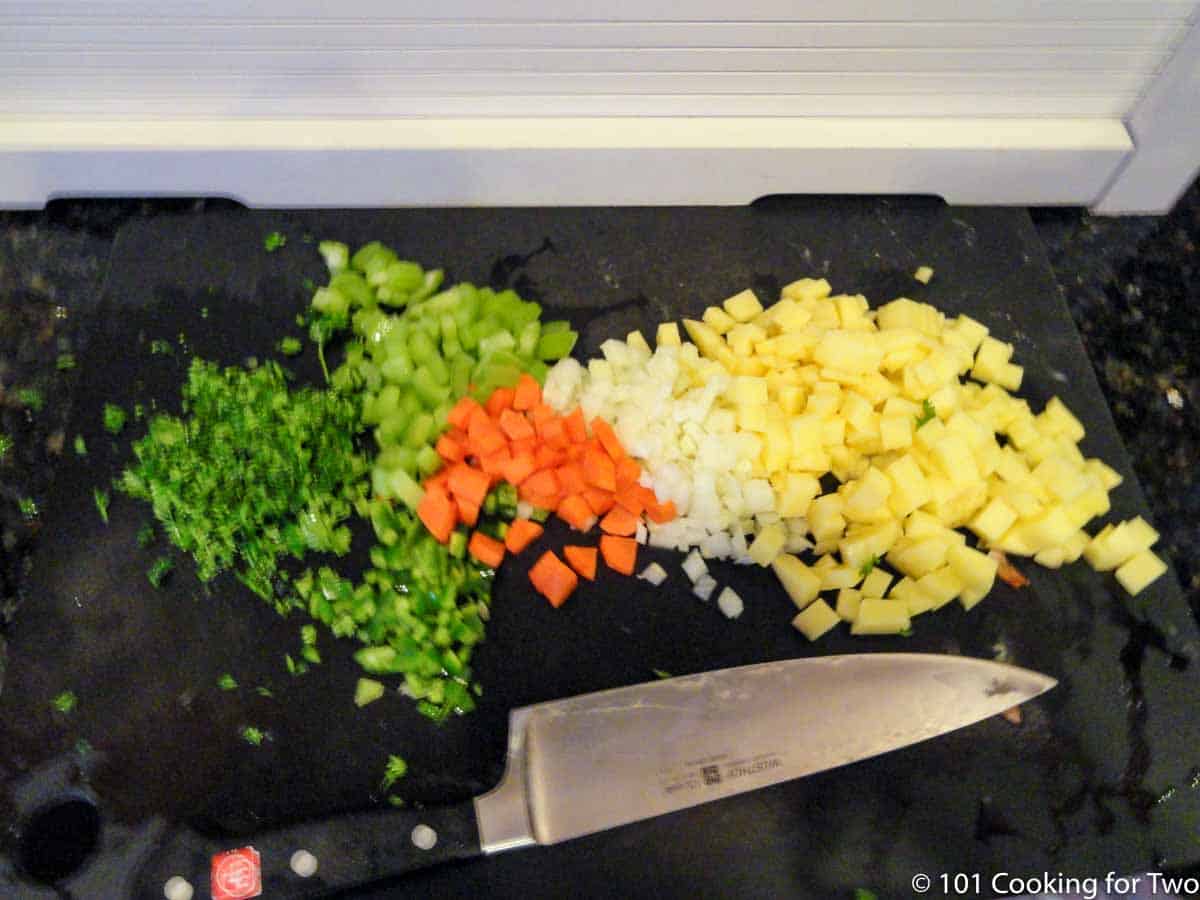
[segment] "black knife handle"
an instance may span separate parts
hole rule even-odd
[[[251,846],[261,859],[262,897],[271,898],[315,898],[453,860],[479,855],[481,851],[473,800],[458,805],[425,809],[390,809],[334,817],[217,842],[182,827],[168,833],[161,846],[138,873],[134,895],[137,900],[164,900],[164,885],[173,877],[181,877],[191,884],[196,899],[210,897],[214,855]],[[316,872],[306,878],[292,870],[292,858],[300,850],[316,858]],[[418,839],[427,844],[431,829],[436,841],[427,849],[418,846]],[[244,871],[232,873],[235,882],[248,874]]]

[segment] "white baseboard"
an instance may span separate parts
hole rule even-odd
[[[112,196],[223,196],[253,207],[315,207],[744,204],[771,193],[934,194],[956,204],[1092,204],[1134,147],[1123,124],[1115,119],[847,118],[623,118],[415,118],[384,120],[316,120],[128,121],[0,120],[0,208],[39,208],[53,198]]]

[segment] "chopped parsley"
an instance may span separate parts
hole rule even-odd
[[[264,248],[269,253],[281,248],[286,245],[287,240],[285,235],[278,231],[273,231],[266,236],[264,240]]]
[[[267,737],[267,733],[254,726],[244,726],[241,731],[241,736],[245,741],[253,746],[260,746]]]
[[[862,888],[856,888],[854,892],[854,900],[878,900],[877,895],[872,891]]]
[[[935,407],[927,397],[922,403],[922,410],[920,414],[915,417],[915,428],[919,429],[934,419],[937,415]]]
[[[145,548],[153,544],[156,539],[156,534],[153,525],[149,524],[145,524],[139,530],[136,535],[136,541],[140,547]]]
[[[651,670],[655,676],[660,679],[668,679],[673,677],[672,674],[662,669],[655,668]]]
[[[100,488],[94,488],[93,493],[94,503],[102,521],[106,524],[109,522],[109,516],[110,496],[107,490]]]
[[[73,444],[74,451],[77,456],[83,457],[88,454],[88,449],[84,437],[81,435],[76,435]]]
[[[40,511],[37,502],[33,498],[25,497],[18,500],[18,507],[24,519],[29,520],[36,519]]]
[[[293,356],[299,354],[302,350],[303,344],[297,337],[289,336],[280,340],[277,346],[280,352],[288,356]]]
[[[35,412],[40,412],[44,405],[44,397],[41,391],[35,388],[22,388],[15,392],[19,403]]]
[[[105,403],[103,409],[103,423],[106,430],[113,435],[119,434],[124,428],[127,418],[127,413],[123,408],[115,404],[109,403]]]
[[[217,683],[218,687],[224,691],[232,691],[238,689],[238,683],[234,677],[228,673],[224,673],[218,678]]]
[[[873,556],[865,561],[859,569],[859,574],[862,578],[866,578],[874,569],[879,564],[880,560],[880,556]]]
[[[384,775],[381,781],[381,789],[385,792],[389,791],[393,785],[407,774],[408,769],[407,762],[401,757],[397,755],[389,755],[385,769]]]
[[[14,445],[14,441],[12,437],[4,433],[0,433],[0,460],[3,460],[9,453]]]
[[[78,701],[76,696],[73,691],[67,690],[57,695],[52,701],[52,706],[56,711],[65,715],[72,713],[77,706]]]
[[[70,353],[60,353],[56,360],[56,368],[60,371],[67,371],[76,368],[76,360],[74,354]]]
[[[263,686],[257,686],[255,689],[256,694],[265,698],[273,698],[273,693],[270,688]]]
[[[173,355],[175,350],[169,341],[162,339],[151,340],[150,349],[151,354],[156,355]]]
[[[147,572],[148,581],[156,588],[160,588],[167,575],[173,570],[174,564],[170,557],[164,556],[159,556],[152,564]]]

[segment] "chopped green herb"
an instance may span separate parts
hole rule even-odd
[[[402,807],[406,805],[406,801],[401,797],[394,795],[389,795],[387,798],[388,803],[393,807]]]
[[[167,575],[174,569],[174,564],[170,557],[164,556],[160,556],[152,564],[147,573],[147,576],[151,584],[156,588],[160,588]]]
[[[385,692],[384,684],[376,680],[365,678],[358,678],[354,695],[354,704],[360,708],[383,697]]]
[[[407,774],[408,769],[407,762],[401,757],[397,755],[389,755],[385,768],[384,776],[381,781],[381,789],[385,792],[391,789],[393,785]]]
[[[879,564],[880,560],[880,556],[872,556],[861,565],[859,569],[859,573],[862,578],[866,578],[874,569]]]
[[[862,888],[856,888],[854,894],[854,900],[878,900],[877,895],[872,891]]]
[[[903,637],[911,637],[914,633],[914,631],[910,625],[898,633]]]
[[[238,683],[234,677],[229,673],[225,673],[220,676],[217,681],[217,684],[220,689],[224,691],[232,691],[238,689]]]
[[[74,451],[77,456],[83,457],[88,454],[88,449],[84,437],[81,435],[76,435],[73,444]]]
[[[169,341],[162,339],[156,339],[151,341],[150,348],[151,355],[174,355],[174,350],[173,346]]]
[[[14,444],[13,438],[6,434],[0,433],[0,461],[7,457]]]
[[[107,525],[109,518],[110,494],[106,489],[98,488],[94,488],[93,493],[94,503],[102,521]]]
[[[52,705],[55,710],[65,715],[73,712],[77,705],[78,701],[76,696],[73,691],[67,690],[57,695],[52,701]]]
[[[300,340],[292,336],[288,336],[280,340],[277,346],[280,352],[288,356],[293,356],[299,354],[302,350],[303,346]]]
[[[60,371],[66,371],[76,368],[76,360],[74,354],[70,353],[62,353],[58,355],[56,362],[56,368]]]
[[[40,412],[44,405],[44,397],[41,391],[35,388],[21,388],[16,393],[17,398],[22,405],[36,412]]]
[[[298,662],[289,654],[285,654],[285,663],[289,674],[296,676],[305,674],[308,670],[307,664],[303,662]]]
[[[207,306],[203,306],[200,311],[200,315],[202,319],[207,319],[209,316],[209,309]]]
[[[156,539],[156,533],[153,524],[145,524],[139,530],[136,535],[137,542],[140,547],[145,548],[153,544]]]
[[[25,497],[18,500],[18,507],[23,518],[27,520],[31,520],[37,518],[39,511],[38,503],[33,498]]]
[[[127,418],[127,414],[124,409],[115,404],[109,403],[105,403],[103,409],[103,423],[106,430],[110,433],[115,435],[120,433],[124,428]]]
[[[241,737],[248,743],[254,746],[260,746],[266,738],[267,734],[259,728],[252,726],[244,726],[241,731]]]
[[[321,663],[321,657],[319,652],[314,645],[304,645],[300,652],[303,659],[309,663],[316,665]]]
[[[668,679],[673,677],[673,675],[665,670],[655,668],[651,670],[655,676],[660,679]]]
[[[937,415],[935,407],[927,397],[922,403],[922,411],[915,419],[915,428],[919,429],[934,419]]]
[[[264,247],[267,252],[272,252],[284,246],[287,240],[285,235],[278,231],[273,231],[266,236],[264,240]]]
[[[258,686],[254,689],[257,695],[267,698],[273,698],[273,693],[270,688],[263,686]]]
[[[317,640],[316,627],[310,624],[301,627],[300,631],[302,644],[306,646],[315,646]]]

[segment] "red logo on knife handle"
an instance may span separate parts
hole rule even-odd
[[[212,856],[211,871],[211,891],[213,900],[246,900],[262,895],[261,860],[260,854],[252,847],[243,847]]]

